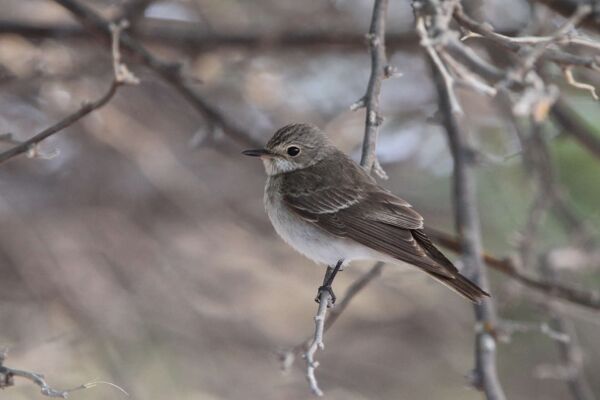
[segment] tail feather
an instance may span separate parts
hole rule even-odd
[[[429,274],[441,283],[460,294],[466,298],[474,303],[479,303],[485,297],[490,297],[489,293],[483,290],[478,286],[465,277],[459,274],[452,278],[444,276]]]
[[[459,273],[455,266],[452,263],[442,252],[437,249],[426,235],[423,230],[412,230],[413,236],[419,244],[429,255],[436,263],[447,267],[451,271],[455,271],[454,276],[450,277],[445,275],[441,275],[427,271],[430,275],[443,284],[475,303],[479,303],[483,297],[490,297],[490,295],[474,283]]]

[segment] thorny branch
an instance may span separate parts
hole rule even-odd
[[[45,129],[37,134],[5,151],[0,154],[0,164],[12,158],[21,154],[26,153],[28,157],[38,157],[40,153],[38,146],[40,142],[68,127],[90,113],[100,108],[109,102],[121,86],[128,85],[138,84],[139,80],[135,77],[121,61],[119,49],[120,38],[122,31],[126,26],[125,22],[118,24],[110,24],[109,27],[111,33],[112,43],[112,55],[114,74],[111,84],[107,92],[96,101],[84,103],[80,109],[64,118],[55,124]]]
[[[52,388],[46,381],[43,375],[38,373],[10,368],[5,366],[4,362],[6,358],[6,350],[3,350],[0,354],[0,390],[14,385],[14,378],[16,377],[26,379],[39,386],[42,395],[53,398],[60,398],[67,399],[72,392],[95,387],[100,384],[104,384],[115,388],[127,396],[129,396],[125,390],[113,383],[101,381],[94,381],[69,389],[64,390]]]

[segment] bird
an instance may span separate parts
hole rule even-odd
[[[460,273],[450,260],[434,245],[424,231],[424,219],[409,203],[382,187],[359,165],[333,144],[324,131],[313,125],[304,123],[293,123],[278,129],[263,148],[244,150],[241,154],[260,158],[263,162],[267,177],[264,193],[265,210],[276,232],[290,246],[314,262],[327,266],[327,272],[318,293],[322,290],[329,292],[332,306],[336,298],[331,286],[336,274],[354,260],[375,260],[392,263],[404,262],[413,265],[474,303],[478,303],[489,294]]]

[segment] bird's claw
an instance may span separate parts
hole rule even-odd
[[[328,307],[332,307],[335,303],[337,298],[336,297],[333,291],[331,286],[325,285],[318,287],[318,292],[315,301],[320,304],[321,294],[324,290],[326,292],[330,295]]]

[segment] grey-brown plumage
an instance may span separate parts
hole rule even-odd
[[[416,266],[472,301],[477,301],[488,294],[460,274],[456,268],[432,243],[423,231],[423,218],[405,201],[379,186],[362,168],[335,147],[318,128],[305,124],[293,124],[280,129],[267,144],[265,149],[247,151],[243,154],[258,156],[262,158],[269,176],[265,190],[265,208],[276,230],[289,244],[313,260],[330,266],[341,260],[347,262],[357,259],[399,260]]]

